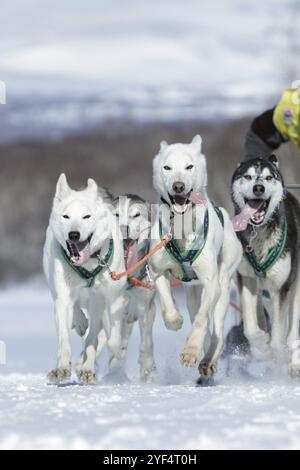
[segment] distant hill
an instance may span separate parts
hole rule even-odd
[[[209,177],[209,194],[217,204],[222,204],[231,210],[230,193],[230,179],[237,163],[243,157],[243,139],[249,124],[249,118],[221,123],[205,124],[198,122],[187,122],[183,124],[160,124],[128,127],[124,130],[111,125],[109,134],[106,128],[87,135],[67,137],[57,142],[50,141],[22,142],[0,146],[0,281],[19,280],[41,272],[42,248],[57,177],[62,171],[67,174],[70,184],[76,187],[84,186],[88,177],[93,177],[101,185],[109,187],[116,194],[135,192],[155,202],[156,198],[152,188],[152,159],[158,150],[160,141],[165,139],[169,142],[189,142],[197,132],[203,136],[203,150],[207,157]],[[293,154],[288,144],[280,154],[281,167],[288,182],[300,182],[300,157]]]

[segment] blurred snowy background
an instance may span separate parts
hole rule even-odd
[[[209,171],[209,192],[216,202],[231,210],[229,191],[230,178],[237,162],[243,158],[243,138],[253,116],[276,103],[283,89],[300,77],[300,4],[298,0],[225,0],[221,2],[162,0],[143,2],[136,0],[26,0],[12,0],[0,6],[0,80],[6,82],[7,104],[0,106],[0,339],[6,342],[8,362],[0,367],[0,447],[105,448],[250,448],[296,448],[300,446],[299,386],[279,371],[267,378],[261,378],[260,368],[256,366],[252,379],[247,381],[239,375],[228,377],[222,372],[216,389],[198,390],[193,385],[195,373],[182,370],[177,358],[190,328],[186,312],[184,329],[177,334],[164,330],[159,315],[155,325],[156,354],[163,386],[144,387],[138,384],[136,359],[138,336],[136,331],[128,359],[128,370],[133,384],[116,387],[102,384],[95,388],[46,386],[45,373],[54,365],[56,340],[51,301],[41,276],[41,253],[56,180],[63,170],[73,185],[81,187],[90,176],[119,194],[131,190],[155,202],[150,165],[161,141],[189,141],[198,132],[203,136]],[[286,181],[300,183],[300,161],[289,146],[279,152]],[[79,342],[75,340],[75,351],[80,350]]]

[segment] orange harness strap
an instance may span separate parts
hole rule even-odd
[[[143,258],[128,269],[126,271],[118,273],[114,272],[111,273],[111,278],[114,280],[119,280],[123,277],[129,275],[137,269],[158,251],[166,244],[170,241],[170,237],[166,234],[159,243],[146,255]],[[130,280],[134,285],[150,289],[154,287],[151,284],[140,280],[135,277],[130,277]],[[171,287],[174,288],[178,287],[183,284],[182,281],[174,279],[171,283]],[[230,306],[241,314],[243,313],[240,308],[234,303],[230,301]]]
[[[138,279],[139,278],[134,277],[130,277],[128,278],[130,282],[131,283],[136,286],[145,288],[150,289],[154,289],[154,287],[153,285],[149,283]]]
[[[170,237],[166,234],[161,241],[146,255],[139,261],[125,271],[123,272],[118,273],[114,272],[111,273],[111,278],[114,280],[119,280],[123,277],[129,275],[137,269],[143,264],[158,251],[165,245],[170,241]]]

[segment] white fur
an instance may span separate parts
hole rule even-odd
[[[166,201],[170,202],[169,193],[173,194],[172,184],[176,181],[182,181],[186,187],[186,193],[192,189],[196,191],[203,189],[207,184],[207,178],[206,161],[204,156],[201,152],[202,139],[198,134],[189,145],[177,143],[169,146],[164,140],[161,144],[160,150],[153,163],[153,181],[154,187],[160,196],[162,196]],[[189,165],[194,165],[191,170],[186,169]],[[163,166],[169,166],[171,170],[165,170]]]
[[[81,235],[80,241],[84,241],[92,234],[90,245],[92,254],[102,249],[107,245],[107,239],[114,238],[114,255],[111,265],[112,271],[122,271],[124,267],[122,243],[116,235],[114,221],[108,205],[104,200],[95,182],[90,179],[86,188],[81,191],[75,191],[70,188],[63,173],[58,180],[44,248],[44,254],[43,258],[44,270],[54,302],[58,337],[58,348],[57,367],[48,374],[49,380],[59,382],[70,377],[71,373],[71,360],[70,331],[73,323],[78,331],[86,329],[83,312],[87,312],[89,319],[89,331],[86,339],[85,350],[78,373],[81,380],[87,382],[95,381],[95,360],[98,343],[98,336],[95,332],[100,324],[104,326],[111,354],[111,368],[121,356],[121,330],[125,306],[123,296],[126,280],[116,281],[112,280],[107,270],[97,276],[93,287],[86,289],[87,281],[81,278],[69,265],[65,260],[61,252],[61,247],[67,248],[66,242],[70,231],[79,231]],[[83,266],[89,270],[95,269],[98,262],[96,258],[90,258]],[[87,214],[92,216],[88,219],[84,218]],[[67,220],[63,215],[69,216]]]
[[[139,286],[134,286],[124,292],[124,298],[129,299],[123,316],[122,335],[122,345],[120,362],[124,360],[127,350],[128,344],[133,328],[135,320],[139,322],[140,332],[140,349],[139,354],[140,376],[143,381],[155,381],[157,378],[157,373],[153,351],[153,339],[152,332],[155,315],[155,305],[154,300],[155,294],[155,290],[146,288]],[[137,201],[126,196],[122,196],[115,201],[112,213],[116,216],[119,228],[120,239],[127,237],[136,240],[141,245],[149,236],[150,232],[150,208],[148,204],[141,201]],[[99,322],[93,330],[95,336],[99,336],[102,334],[101,329],[103,325]],[[103,340],[98,342],[97,355],[100,353],[105,343],[105,336]],[[86,353],[88,356],[88,349]]]
[[[198,205],[192,209],[188,208],[184,215],[174,215],[174,225],[181,223],[183,216],[186,221],[193,210],[196,223],[195,231],[190,227],[184,234],[183,238],[178,241],[182,249],[187,249],[195,233],[202,230],[205,211],[207,206],[209,213],[209,231],[205,246],[201,254],[194,262],[192,266],[198,278],[198,285],[186,284],[187,300],[192,326],[192,330],[181,355],[182,364],[189,367],[194,367],[201,361],[199,368],[201,375],[208,377],[212,376],[216,370],[218,360],[223,348],[223,327],[224,319],[229,302],[230,281],[241,259],[242,253],[240,244],[235,234],[230,220],[226,211],[222,209],[225,225],[223,229],[218,217],[206,194],[207,174],[205,158],[201,151],[201,136],[196,136],[190,144],[179,144],[169,145],[162,143],[160,150],[153,163],[153,178],[154,186],[160,196],[171,204],[169,194],[174,195],[172,186],[175,181],[182,181],[185,185],[185,193],[191,190],[202,192],[206,198],[206,205]],[[178,264],[170,258],[166,251],[162,249],[152,257],[150,262],[152,271],[160,298],[165,325],[170,329],[175,330],[180,328],[183,320],[175,305],[170,288],[169,271],[176,276],[178,272]],[[162,214],[163,229],[168,233],[169,227],[169,209]],[[153,247],[159,240],[158,215],[153,231]],[[209,339],[209,323],[212,316],[213,322],[213,336]],[[208,338],[208,351],[203,351]],[[165,171],[166,165],[172,169]],[[187,169],[191,164],[193,169]]]

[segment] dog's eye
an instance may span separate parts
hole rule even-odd
[[[132,217],[136,218],[140,216],[141,215],[139,212],[137,213]]]
[[[274,178],[270,175],[269,175],[266,177],[266,181],[270,181]]]
[[[69,219],[71,218],[67,215],[65,214],[61,216],[65,219]]]
[[[83,219],[87,219],[91,218],[91,215],[87,215],[83,217]]]
[[[184,169],[189,170],[190,170],[194,168],[194,165],[191,164],[189,165]]]
[[[245,175],[244,178],[249,181],[252,180],[252,176],[250,175]]]
[[[167,165],[166,164],[163,168],[168,171],[171,170],[171,167]]]
[[[119,213],[115,213],[115,216],[118,217],[119,217]]]

